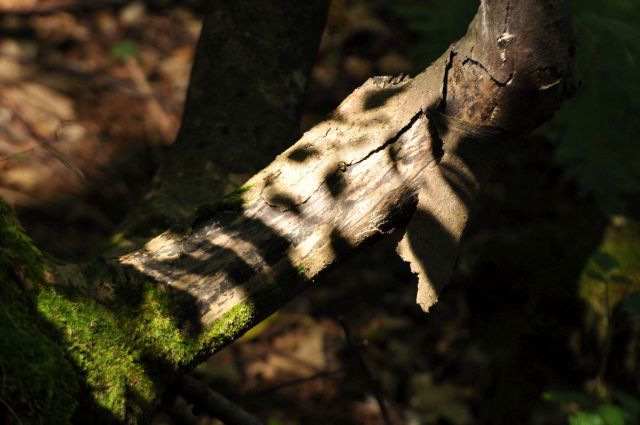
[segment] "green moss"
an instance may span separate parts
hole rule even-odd
[[[121,237],[120,235],[121,242],[132,241],[136,244],[138,240],[145,240],[148,238],[156,236],[169,228],[175,223],[179,222],[184,219],[184,214],[180,211],[175,211],[169,208],[157,208],[163,213],[149,213],[138,219],[130,223],[125,223]],[[118,241],[112,239],[112,243]]]
[[[0,293],[0,354],[0,381],[4,383],[0,388],[0,398],[3,402],[0,408],[0,418],[6,409],[10,411],[8,416],[17,415],[22,423],[39,424],[64,424],[69,423],[77,403],[75,399],[78,388],[78,377],[71,364],[65,357],[63,351],[47,328],[45,323],[40,320],[28,305],[31,300],[26,300],[22,292],[15,283],[3,281]]]
[[[97,405],[111,412],[117,421],[124,421],[126,415],[132,413],[137,417],[145,417],[165,385],[163,376],[170,377],[203,356],[210,354],[228,342],[251,323],[253,309],[249,303],[237,306],[215,322],[199,335],[194,336],[186,335],[177,319],[176,306],[165,291],[152,284],[145,284],[140,298],[133,302],[122,302],[126,297],[118,298],[119,302],[101,303],[79,292],[62,294],[52,289],[42,290],[38,297],[38,310],[61,331],[69,355],[80,369]]]
[[[131,344],[133,336],[127,330],[122,328],[120,318],[89,297],[75,297],[62,295],[50,288],[41,291],[38,297],[38,311],[60,330],[64,344],[70,357],[85,376],[87,386],[91,389],[95,401],[97,405],[113,413],[116,418],[124,420],[127,408],[138,414],[147,409],[155,396],[153,383],[146,374],[140,362],[141,353],[137,347]],[[136,394],[141,403],[134,405],[126,399],[129,393]]]
[[[42,277],[44,270],[42,263],[42,254],[33,244],[30,238],[26,235],[13,214],[10,208],[0,199],[0,279],[4,281],[12,276],[17,277],[21,280],[39,281]]]
[[[76,405],[76,394],[78,390],[78,376],[59,345],[55,334],[48,324],[37,315],[34,301],[35,287],[42,280],[44,268],[41,254],[21,228],[9,208],[0,199],[0,383],[0,417],[6,418],[6,423],[41,424],[65,424],[70,422]]]
[[[246,204],[245,194],[251,189],[253,185],[247,184],[234,191],[222,198],[223,199],[219,202],[220,206],[233,208],[237,208],[242,206]]]
[[[247,301],[237,305],[212,323],[202,334],[198,339],[198,350],[203,354],[211,354],[230,342],[249,329],[254,320],[256,313],[256,307],[252,302]]]
[[[308,268],[302,265],[297,265],[295,268],[298,275],[304,277],[306,277],[306,275],[309,270]]]
[[[254,186],[250,185],[245,185],[230,193],[218,201],[214,202],[215,203],[204,204],[198,207],[193,222],[199,221],[209,217],[220,211],[239,211],[242,207],[247,205],[248,201],[245,197],[245,194]]]
[[[184,312],[193,306],[179,306],[174,295],[151,283],[137,285],[123,282],[109,282],[113,287],[113,299],[98,301],[81,286],[43,284],[44,264],[43,256],[32,244],[6,206],[0,204],[0,283],[0,353],[0,415],[10,417],[15,413],[23,423],[65,424],[72,421],[99,417],[101,422],[121,422],[144,418],[165,386],[165,377],[173,377],[182,369],[216,351],[248,329],[256,314],[256,307],[249,301],[237,306],[195,334],[185,330]],[[97,263],[92,267],[84,267],[84,275],[90,280],[103,281],[110,276]]]

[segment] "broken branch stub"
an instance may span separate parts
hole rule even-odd
[[[419,278],[417,301],[426,312],[437,300],[438,292],[449,280],[458,252],[458,246],[470,214],[472,205],[506,142],[515,136],[530,130],[550,118],[562,101],[573,94],[577,85],[575,73],[575,43],[566,2],[560,1],[484,0],[463,39],[453,44],[439,61],[446,61],[440,98],[427,109],[432,125],[431,136],[441,144],[442,156],[437,166],[427,170],[418,194],[418,207],[398,247],[398,252]]]

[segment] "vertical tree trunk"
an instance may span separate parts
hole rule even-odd
[[[212,2],[206,15],[192,70],[182,123],[176,142],[170,149],[151,190],[138,211],[124,223],[123,230],[127,237],[153,236],[193,214],[199,206],[212,202],[235,189],[298,138],[300,112],[309,74],[314,62],[325,22],[329,0],[274,0],[263,2],[237,0],[230,2]]]

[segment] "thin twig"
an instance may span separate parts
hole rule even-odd
[[[262,425],[262,423],[258,418],[241,407],[191,376],[186,375],[181,378],[179,382],[182,394],[200,406],[206,408],[210,415],[222,421],[228,425]]]
[[[23,423],[19,417],[16,413],[7,402],[0,398],[0,402],[4,405],[6,406],[6,407],[9,411],[17,420],[20,425],[23,425]]]
[[[37,149],[33,148],[30,148],[25,150],[21,151],[15,153],[4,157],[0,157],[0,162],[4,162],[9,161],[15,158],[28,153],[34,152]]]
[[[83,172],[77,165],[54,147],[52,145],[52,141],[47,137],[42,135],[35,130],[30,122],[21,114],[20,109],[17,104],[0,90],[0,101],[10,108],[15,118],[24,125],[30,136],[44,149],[52,155],[65,166],[74,172],[77,176],[83,180],[87,179],[86,178]],[[60,125],[66,125],[67,121],[63,121]],[[58,127],[55,132],[56,138],[58,134]]]
[[[377,383],[367,367],[352,337],[349,326],[342,317],[338,321],[342,327],[350,350],[364,377],[368,386],[372,392],[377,402],[386,425],[393,425],[393,424],[388,411],[381,391],[377,384]]]
[[[323,371],[309,376],[288,381],[281,383],[262,389],[250,392],[247,396],[254,397],[261,396],[267,394],[275,392],[283,389],[305,384],[306,383],[311,382],[315,380],[332,377],[332,376],[337,375],[344,372],[343,370],[336,370],[332,371]]]

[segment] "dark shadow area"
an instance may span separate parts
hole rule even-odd
[[[336,169],[330,172],[325,176],[324,183],[326,187],[329,191],[332,197],[337,199],[346,188],[346,183],[342,174],[346,169],[346,165],[339,166]]]
[[[406,90],[405,85],[400,87],[389,87],[380,89],[373,92],[365,98],[363,106],[363,110],[368,110],[377,108],[383,106],[392,98],[398,95]]]
[[[304,162],[311,157],[315,156],[319,153],[316,149],[312,148],[298,148],[289,153],[288,158],[296,162]]]
[[[440,126],[443,128],[439,128],[437,122],[436,124],[437,119],[434,119],[438,112],[434,112],[427,109],[427,116],[429,119],[428,123],[429,127],[429,132],[431,136],[431,144],[432,154],[436,161],[440,162],[444,154],[444,150],[443,141],[442,137],[447,134],[440,135],[440,131],[446,133],[448,130],[447,126]]]
[[[298,215],[300,214],[300,209],[295,200],[288,195],[281,193],[275,193],[271,194],[267,200],[268,203],[275,206],[286,209],[287,211],[291,211]]]
[[[103,251],[113,233],[115,227],[138,203],[150,187],[160,154],[158,150],[148,149],[138,151],[131,151],[120,156],[100,178],[88,177],[85,183],[86,189],[82,194],[71,194],[31,207],[21,208],[18,212],[18,217],[35,243],[57,257],[69,261],[86,261]],[[73,244],[76,239],[83,239],[83,244]],[[131,163],[136,163],[139,167],[131,167]]]

